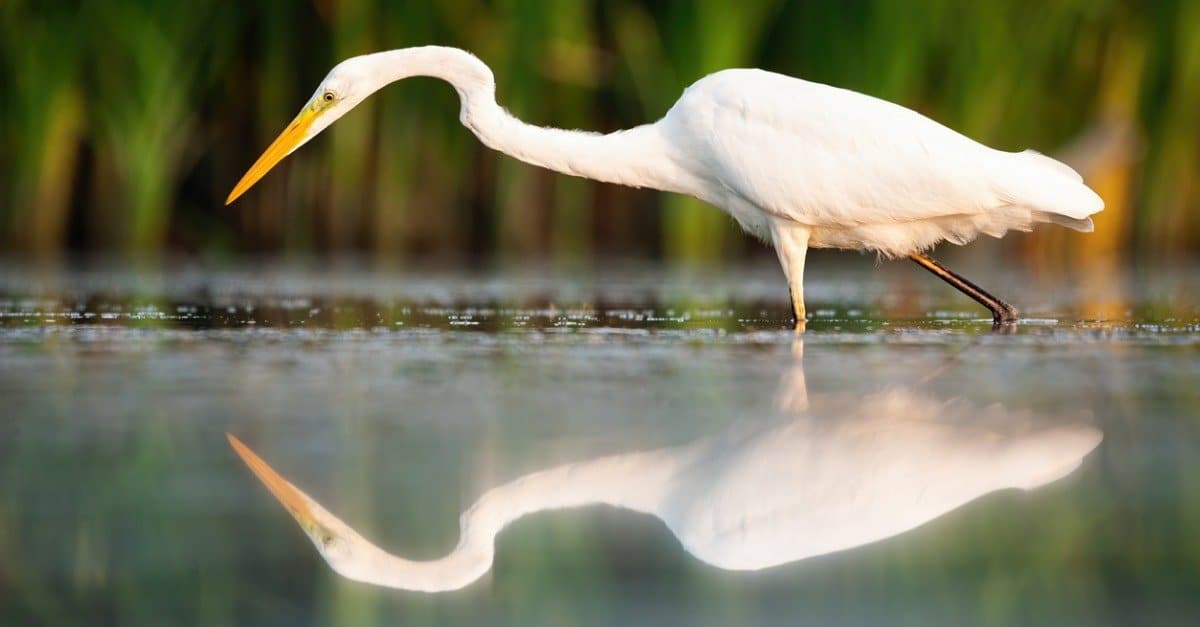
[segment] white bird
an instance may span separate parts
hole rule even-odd
[[[997,325],[1017,320],[1016,310],[922,253],[943,240],[962,245],[981,233],[997,237],[1012,229],[1027,231],[1038,222],[1052,222],[1086,233],[1094,228],[1090,216],[1102,210],[1103,202],[1069,166],[1034,151],[1008,152],[987,147],[909,109],[864,94],[757,69],[729,69],[706,76],[689,87],[663,118],[651,124],[606,134],[538,127],[517,120],[496,103],[494,73],[474,55],[454,47],[425,46],[381,52],[346,59],[327,75],[304,108],[237,184],[225,202],[232,203],[278,162],[386,84],[412,76],[432,76],[450,82],[461,98],[460,120],[487,146],[531,164],[583,178],[691,195],[726,211],[748,232],[773,245],[788,282],[797,329],[804,326],[803,272],[808,248],[868,249],[890,259],[906,256],[989,308]]]
[[[661,519],[689,553],[710,565],[729,570],[758,570],[885,539],[917,527],[993,491],[1008,488],[1033,489],[1070,474],[1103,438],[1085,413],[1053,417],[1010,411],[998,405],[981,408],[961,400],[945,402],[901,387],[865,397],[814,397],[804,411],[735,424],[721,433],[680,446],[615,455],[534,472],[485,492],[460,518],[460,542],[442,559],[412,562],[377,547],[278,474],[236,438],[228,436],[232,447],[290,512],[334,571],[349,579],[392,588],[431,592],[461,589],[484,575],[492,566],[496,535],[521,516],[545,510],[604,504],[651,515]],[[804,396],[803,389],[787,390],[804,376],[793,373],[785,376],[780,401]]]

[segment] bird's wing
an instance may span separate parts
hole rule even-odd
[[[688,90],[670,115],[695,144],[692,153],[718,185],[762,210],[785,219],[817,226],[846,228],[868,224],[885,224],[983,212],[1009,203],[997,189],[995,171],[1007,153],[993,150],[904,107],[858,93],[758,70],[734,70],[711,75]]]

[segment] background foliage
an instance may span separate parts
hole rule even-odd
[[[139,0],[80,3],[8,0],[0,5],[0,107],[0,250],[55,255],[67,250],[148,253],[358,252],[389,259],[423,257],[583,259],[599,253],[704,260],[758,251],[723,214],[687,198],[602,185],[551,174],[490,152],[458,124],[453,90],[421,79],[383,91],[292,158],[234,207],[223,207],[224,196],[248,165],[293,115],[331,65],[347,55],[435,42],[470,49],[494,67],[501,103],[531,123],[608,131],[659,118],[686,85],[708,72],[731,66],[756,66],[864,91],[916,109],[986,143],[1011,150],[1033,147],[1069,159],[1109,201],[1092,237],[1051,231],[1005,243],[1034,259],[1073,254],[1150,257],[1179,255],[1200,245],[1196,173],[1200,158],[1200,3],[1184,0],[1148,3],[1096,0],[987,2],[863,0],[851,2],[679,2],[498,0],[429,2],[357,1],[164,2]]]

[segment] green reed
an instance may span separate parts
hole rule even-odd
[[[1200,189],[1193,177],[1200,157],[1200,6],[1185,0],[1169,0],[1147,7],[1121,2],[990,3],[861,1],[852,3],[742,2],[546,2],[523,0],[396,3],[372,0],[299,4],[274,0],[242,6],[208,0],[177,5],[135,0],[83,5],[12,0],[0,7],[0,86],[6,95],[0,130],[0,246],[49,254],[73,248],[114,252],[217,251],[363,252],[394,259],[431,255],[579,259],[604,251],[690,260],[737,256],[752,248],[726,217],[694,200],[603,186],[546,173],[489,152],[458,125],[453,91],[421,80],[382,92],[287,162],[233,209],[221,205],[233,182],[297,110],[321,76],[341,57],[386,48],[437,42],[472,49],[495,68],[501,104],[534,123],[609,131],[658,118],[690,82],[721,67],[754,65],[853,88],[906,104],[996,147],[1046,151],[1082,144],[1084,157],[1102,152],[1083,140],[1114,124],[1131,132],[1089,176],[1110,199],[1105,246],[1142,255],[1167,256],[1195,250],[1200,243]],[[1069,245],[1062,238],[1046,241],[1054,249]]]

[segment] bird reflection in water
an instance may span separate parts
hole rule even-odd
[[[544,510],[603,504],[649,514],[662,520],[690,554],[715,567],[734,570],[757,570],[883,540],[919,526],[991,492],[1007,488],[1034,489],[1070,474],[1103,438],[1086,412],[1047,417],[994,405],[982,407],[963,400],[942,400],[908,387],[896,387],[867,396],[808,395],[803,369],[801,340],[793,345],[793,363],[784,373],[777,398],[778,414],[763,420],[743,420],[714,435],[680,446],[608,456],[534,472],[488,491],[460,517],[461,542],[446,557],[428,561],[408,561],[378,548],[277,473],[232,435],[228,437],[234,449],[292,514],[333,570],[350,579],[393,588],[432,592],[459,589],[485,575],[493,562],[495,537],[508,524],[525,515]]]

